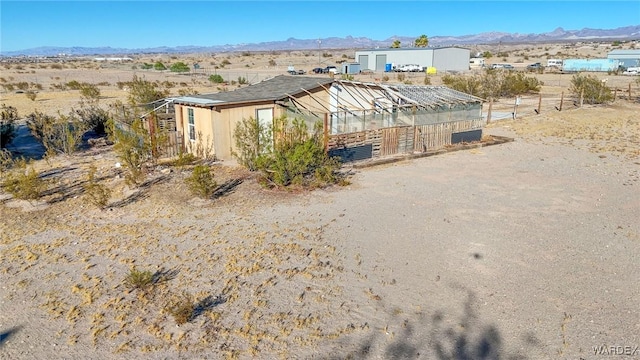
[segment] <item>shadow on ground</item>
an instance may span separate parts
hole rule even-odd
[[[1,348],[6,341],[7,341],[16,333],[21,329],[21,326],[17,326],[9,329],[5,331],[0,332],[0,346]]]
[[[393,332],[391,328],[381,331],[377,329],[371,331],[368,336],[355,342],[342,344],[340,348],[349,350],[342,352],[338,351],[325,359],[427,359],[450,360],[496,360],[500,359],[517,360],[528,359],[523,355],[509,353],[506,345],[498,328],[491,324],[484,323],[473,309],[476,304],[475,296],[473,292],[466,290],[467,294],[463,306],[463,311],[458,319],[452,319],[452,314],[446,314],[442,311],[435,311],[430,314],[421,314],[402,319],[402,315],[392,315],[386,324],[395,324],[394,329],[401,329]],[[526,347],[539,345],[534,335],[530,334],[523,337]]]

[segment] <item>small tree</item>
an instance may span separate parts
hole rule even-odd
[[[165,70],[167,69],[165,65],[162,62],[158,61],[154,64],[154,69],[160,71]]]
[[[391,46],[389,47],[394,48],[400,48],[401,46],[401,41],[399,40],[394,40]]]
[[[613,99],[613,95],[610,88],[606,86],[605,82],[598,79],[592,75],[587,75],[575,74],[571,81],[570,91],[577,100],[583,95],[583,101],[588,104],[600,104],[612,101]]]
[[[414,41],[414,46],[417,47],[427,47],[429,42],[428,38],[425,34],[421,35]]]

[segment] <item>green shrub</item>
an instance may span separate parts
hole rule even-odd
[[[96,177],[97,168],[93,165],[92,165],[87,176],[87,180],[83,187],[88,200],[92,204],[101,209],[105,208],[107,205],[111,195],[111,189],[104,185],[99,183]]]
[[[530,93],[538,93],[542,84],[537,78],[528,76],[522,73],[506,71],[499,69],[486,69],[482,75],[444,75],[442,78],[443,83],[453,89],[486,99],[491,98],[508,97]]]
[[[307,187],[317,187],[336,183],[340,180],[337,171],[340,166],[339,160],[328,156],[325,151],[322,139],[322,125],[318,122],[311,133],[305,122],[295,118],[291,123],[284,117],[274,120],[274,151],[259,154],[256,160],[256,167],[261,173],[264,185],[271,186],[286,187],[292,185]]]
[[[185,180],[190,190],[196,195],[202,198],[208,198],[212,196],[216,189],[217,184],[214,178],[214,175],[210,167],[206,165],[196,165],[193,170],[192,174]]]
[[[167,69],[165,65],[162,62],[158,61],[154,64],[154,69],[157,70],[162,71]]]
[[[130,129],[124,129],[116,125],[113,120],[108,121],[109,136],[114,143],[114,150],[119,160],[123,162],[126,169],[125,180],[129,185],[136,185],[142,182],[145,176],[143,165],[151,156],[151,143],[148,137],[148,132],[144,129],[141,120],[137,119],[131,124]]]
[[[575,74],[571,81],[570,91],[577,100],[583,95],[583,101],[588,104],[600,104],[612,101],[613,99],[613,95],[610,88],[602,81],[592,75],[587,75]]]
[[[216,84],[223,83],[224,83],[224,80],[222,76],[218,74],[213,74],[209,76],[209,81]]]
[[[133,266],[130,271],[126,276],[124,280],[124,283],[127,288],[131,290],[146,290],[150,288],[154,283],[154,277],[153,273],[147,270],[143,271],[139,271]]]
[[[265,126],[255,119],[251,117],[241,121],[234,130],[234,139],[238,152],[233,154],[237,159],[241,165],[252,171],[257,170],[256,160],[260,154],[270,152],[272,148],[272,129]]]
[[[165,309],[168,313],[174,317],[176,324],[181,325],[186,323],[192,320],[195,315],[196,305],[193,296],[188,293],[184,292],[179,295],[173,295],[170,299],[165,307]]]
[[[189,72],[190,70],[189,66],[182,62],[178,62],[173,64],[169,68],[171,72]]]
[[[81,143],[82,136],[86,130],[86,124],[77,118],[73,113],[68,116],[59,114],[57,118],[36,111],[27,116],[27,124],[35,137],[42,142],[48,153],[63,153],[69,155],[73,153]]]
[[[16,169],[8,173],[2,183],[2,188],[16,198],[24,200],[35,200],[39,198],[46,187],[46,182],[38,176],[39,175],[32,166],[27,169],[27,163],[25,160],[21,160],[16,163]]]

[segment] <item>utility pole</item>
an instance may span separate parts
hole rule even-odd
[[[320,68],[321,62],[321,40],[319,39],[317,40],[318,44],[318,65]]]

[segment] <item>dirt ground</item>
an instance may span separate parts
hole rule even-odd
[[[190,168],[160,166],[152,169],[145,184],[130,190],[114,165],[117,159],[109,147],[91,148],[76,155],[37,161],[35,166],[49,182],[49,190],[40,201],[22,202],[0,193],[0,357],[4,359],[59,358],[245,359],[256,358],[378,359],[399,358],[444,359],[542,359],[597,359],[613,351],[640,356],[640,285],[637,280],[640,245],[640,103],[621,100],[610,106],[592,106],[492,122],[485,132],[514,137],[514,142],[362,169],[351,169],[350,185],[300,193],[261,189],[251,174],[227,164],[214,164],[217,183],[224,185],[211,201],[194,198],[183,182]],[[113,192],[108,208],[101,211],[87,202],[81,184],[91,163]],[[179,326],[168,307],[172,300],[187,297],[198,306],[190,321]],[[123,282],[133,267],[154,273],[154,284],[149,291],[131,290]]]

